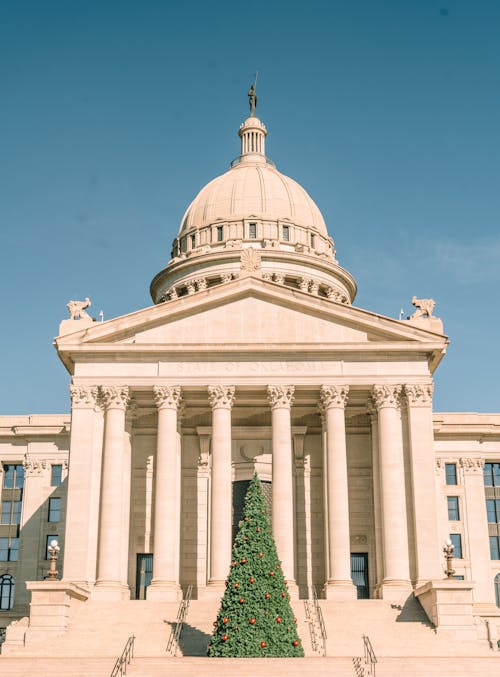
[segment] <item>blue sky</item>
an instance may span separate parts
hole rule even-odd
[[[170,247],[186,206],[202,186],[225,169],[238,152],[237,128],[247,113],[247,91],[255,69],[259,69],[259,115],[268,127],[267,152],[281,171],[302,183],[321,209],[335,242],[340,263],[356,277],[359,289],[356,305],[397,318],[400,308],[410,314],[412,295],[434,298],[452,344],[436,375],[435,409],[439,411],[500,411],[499,306],[500,272],[500,3],[496,0],[341,0],[221,2],[119,1],[21,1],[0,3],[0,198],[2,319],[0,413],[44,413],[69,411],[68,376],[51,346],[68,299],[91,297],[95,314],[102,309],[107,319],[150,305],[149,281],[169,260]]]

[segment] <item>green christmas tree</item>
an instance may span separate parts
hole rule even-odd
[[[256,474],[251,481],[246,495],[243,516],[233,547],[231,567],[226,583],[226,588],[208,649],[208,657],[303,657],[304,653],[296,628],[296,621],[290,604],[288,591],[276,550],[260,482]]]

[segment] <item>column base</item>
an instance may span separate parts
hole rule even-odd
[[[92,599],[105,602],[120,601],[125,601],[130,599],[130,591],[129,587],[118,582],[112,581],[97,581],[92,591]]]
[[[339,581],[327,581],[324,586],[324,591],[325,599],[339,601],[351,601],[357,599],[357,590],[351,580]]]
[[[381,599],[396,602],[404,602],[413,592],[413,588],[409,580],[384,580],[382,584],[378,588],[378,598]]]
[[[198,600],[220,600],[223,596],[226,589],[225,581],[211,581],[203,588],[198,588]]]
[[[294,580],[287,579],[287,583],[288,593],[290,595],[290,599],[293,600],[298,600],[299,598],[299,588],[297,584]]]
[[[176,602],[182,600],[182,589],[178,584],[171,582],[153,580],[146,590],[146,599],[149,601],[155,601]]]

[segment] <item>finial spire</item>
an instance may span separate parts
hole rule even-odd
[[[256,87],[258,75],[258,71],[256,71],[254,81],[250,87],[248,94],[249,100],[250,113],[250,117],[255,117],[255,111],[257,106],[257,102]]]

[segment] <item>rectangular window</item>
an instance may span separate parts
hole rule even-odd
[[[462,546],[461,535],[459,534],[450,534],[449,538],[454,546],[453,557],[458,559],[462,559]]]
[[[250,223],[249,226],[249,238],[254,239],[257,237],[257,224],[255,223]]]
[[[448,510],[448,519],[452,521],[460,521],[459,504],[459,500],[458,496],[447,496]]]
[[[311,248],[314,248],[315,246],[315,236],[314,234],[310,234],[310,244]]]
[[[1,524],[20,524],[21,516],[22,502],[14,500],[3,500],[1,507]]]
[[[446,485],[457,485],[457,480],[456,463],[446,463],[445,466]]]
[[[289,226],[283,226],[282,229],[282,239],[285,241],[289,241],[290,239],[290,233]]]
[[[58,538],[59,538],[57,534],[52,534],[54,535],[47,535],[46,540],[46,550],[45,559],[49,559],[49,551],[48,549],[52,540],[58,540]]]
[[[223,226],[217,226],[217,241],[222,241],[223,239]]]
[[[0,540],[0,561],[18,561],[18,557],[19,537],[2,537]]]
[[[485,463],[483,471],[484,485],[490,487],[500,487],[500,463]]]
[[[195,236],[194,234],[190,236],[191,238],[191,249],[195,248]]]
[[[62,465],[52,465],[51,468],[51,486],[60,486],[62,483]]]
[[[10,465],[12,464],[7,464],[3,466],[4,476],[3,487],[12,489],[13,488],[23,488],[24,484],[24,468],[22,464]]]
[[[499,540],[500,540],[498,536],[489,536],[490,552],[490,558],[493,560],[500,560],[500,545]]]
[[[487,515],[488,523],[493,523],[500,524],[500,499],[487,499],[486,502]]]
[[[49,502],[48,521],[51,522],[56,522],[60,521],[60,516],[61,498],[57,497],[49,498]]]

